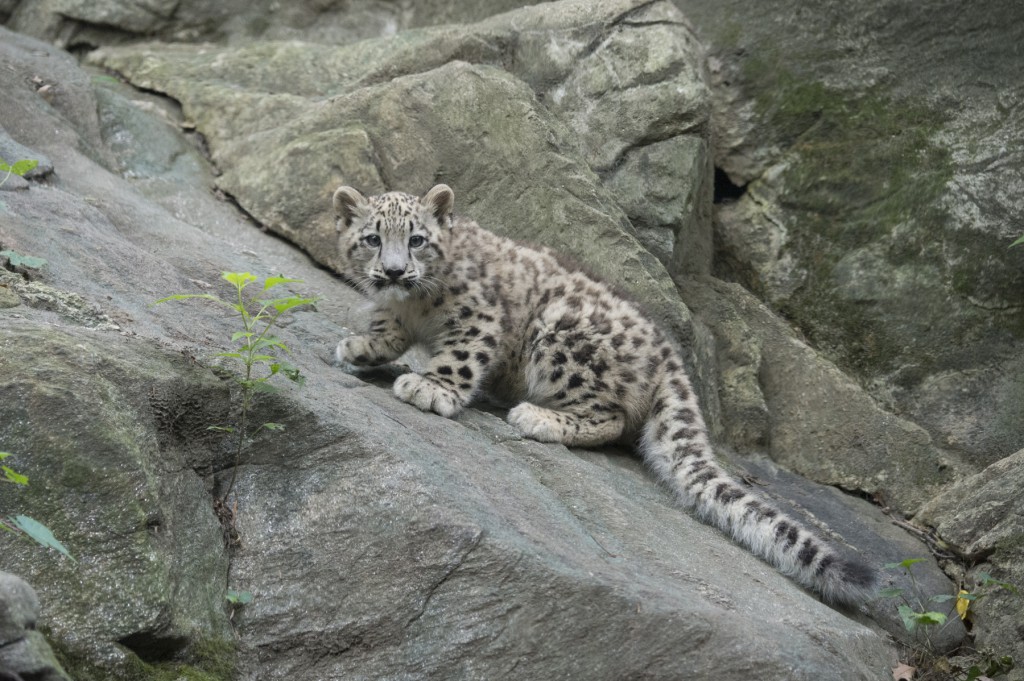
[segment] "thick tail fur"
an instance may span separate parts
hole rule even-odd
[[[863,563],[842,558],[832,547],[802,525],[765,500],[747,490],[716,463],[695,397],[685,373],[666,374],[656,391],[650,416],[644,428],[641,450],[647,463],[676,493],[682,503],[697,512],[702,519],[728,533],[738,542],[800,584],[817,592],[826,602],[847,605],[863,603],[872,595],[876,577],[875,572]]]

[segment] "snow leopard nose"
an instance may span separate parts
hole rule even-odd
[[[385,272],[388,278],[395,282],[397,280],[404,274],[405,270],[403,269],[386,269]]]

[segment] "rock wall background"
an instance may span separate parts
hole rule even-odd
[[[5,536],[0,567],[32,582],[43,604],[38,625],[71,678],[97,678],[702,678],[884,678],[898,655],[883,630],[902,636],[891,602],[874,602],[853,619],[826,607],[671,504],[629,453],[572,451],[519,440],[494,413],[472,410],[453,423],[395,403],[384,379],[348,377],[330,364],[333,345],[363,319],[359,297],[331,276],[330,192],[343,181],[371,192],[452,184],[459,210],[496,231],[572,254],[643,301],[684,350],[712,427],[738,470],[878,565],[929,553],[867,502],[814,484],[839,486],[939,532],[968,586],[979,570],[1022,585],[1020,528],[1013,523],[1020,444],[1020,252],[1006,248],[1020,229],[1019,10],[1009,2],[973,14],[952,3],[859,2],[806,5],[565,0],[550,4],[417,2],[151,3],[0,1],[0,156],[40,158],[39,169],[0,188],[0,248],[48,259],[43,270],[0,269],[0,446],[32,483],[0,498],[0,513],[24,512],[47,523],[79,559],[73,565]],[[261,403],[261,414],[289,428],[251,443],[238,481],[240,547],[226,550],[210,500],[234,461],[229,443],[205,427],[231,417],[230,384],[209,369],[233,326],[215,308],[149,304],[168,293],[223,289],[223,270],[297,276],[296,292],[322,296],[314,311],[299,311],[283,333],[309,383]],[[1021,659],[1018,599],[1002,596],[977,604],[975,641]],[[29,640],[22,616],[0,642],[0,662],[63,679],[51,657],[2,657]],[[955,589],[933,563],[920,574],[931,593]],[[227,588],[252,590],[254,602],[233,612],[222,599]],[[958,622],[944,630],[940,647],[954,647],[966,632]]]

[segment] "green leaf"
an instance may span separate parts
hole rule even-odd
[[[10,167],[11,172],[16,175],[23,176],[38,166],[39,162],[38,160],[30,159],[18,160],[14,165]]]
[[[4,478],[8,481],[16,484],[24,486],[28,484],[29,478],[26,476],[18,473],[12,469],[6,466],[0,466],[0,470],[2,470],[4,474]]]
[[[977,665],[971,666],[967,673],[966,681],[974,681],[982,676],[992,678],[1004,675],[1015,668],[1015,662],[1013,658],[1009,656],[1003,656],[996,659],[989,660],[989,665],[984,671]]]
[[[235,428],[231,426],[222,426],[212,425],[207,427],[207,430],[214,431],[231,433],[235,433]]]
[[[250,603],[253,599],[253,594],[248,591],[237,591],[230,588],[227,592],[225,597],[228,602],[237,605],[244,605]]]
[[[1013,247],[1018,245],[1022,243],[1024,243],[1024,235],[1022,235],[1022,236],[1018,238],[1012,243],[1011,243],[1009,247]]]
[[[54,537],[49,528],[28,516],[19,515],[14,518],[14,525],[42,546],[55,549],[69,558],[73,561],[77,562],[62,543]]]
[[[904,604],[898,606],[898,611],[905,626],[908,631],[913,631],[918,625],[927,626],[935,625],[944,623],[947,618],[945,614],[931,611],[918,613],[909,606]]]
[[[235,342],[242,338],[251,338],[254,334],[249,331],[238,331],[233,334],[231,338],[231,342]]]
[[[283,363],[270,364],[271,376],[280,373],[290,380],[298,384],[300,387],[304,385],[305,381],[305,376],[301,374],[299,369],[289,364],[281,362]]]
[[[268,355],[254,355],[248,359],[252,364],[263,363],[272,361],[276,359],[275,357]]]
[[[273,307],[278,313],[282,313],[299,306],[312,304],[316,302],[317,298],[308,298],[293,296],[285,298],[271,299],[257,301],[263,307]]]
[[[9,264],[13,267],[23,266],[32,269],[38,269],[48,264],[48,261],[42,258],[22,255],[12,250],[4,250],[0,252],[0,256],[5,256],[8,260]]]
[[[217,357],[232,358],[241,360],[245,360],[242,354],[237,352],[221,352],[213,355]]]
[[[1014,594],[1018,593],[1018,589],[1014,584],[997,580],[991,577],[990,573],[984,572],[979,572],[976,576],[981,586],[997,586],[1007,590]]]
[[[255,392],[271,394],[279,393],[280,391],[277,387],[269,383],[263,382],[258,383],[254,383],[250,388]]]
[[[235,272],[222,272],[222,278],[233,284],[240,290],[253,281],[257,281],[257,277],[247,272],[243,273]]]
[[[306,380],[305,376],[301,374],[299,369],[290,366],[282,369],[282,371],[288,379],[296,383],[301,387],[304,386]]]
[[[278,423],[269,422],[264,424],[260,427],[273,431],[281,431],[285,430],[285,425]]]
[[[944,602],[958,598],[959,597],[955,595],[943,594],[931,596],[929,600],[936,602]]]
[[[302,283],[302,280],[287,278],[283,276],[277,276],[273,277],[268,277],[265,281],[264,286],[264,290],[268,290],[275,286],[286,283]]]
[[[8,452],[6,452],[0,451],[0,461],[1,461],[11,456],[12,456],[12,454]]]
[[[246,349],[259,350],[270,347],[275,347],[283,350],[286,352],[290,352],[286,345],[276,337],[270,336],[266,336],[254,342],[251,346],[247,346]]]

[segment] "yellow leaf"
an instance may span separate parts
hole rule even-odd
[[[964,597],[965,595],[969,595],[967,591],[960,589],[956,603],[956,609],[961,619],[965,620],[968,614],[970,604],[970,600]]]

